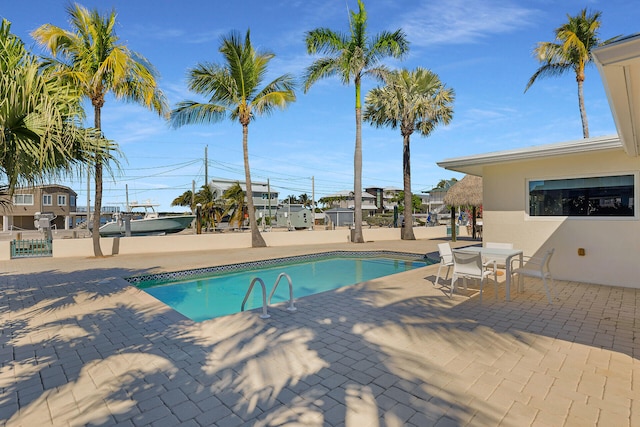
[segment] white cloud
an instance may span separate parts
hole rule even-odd
[[[414,46],[420,46],[475,43],[487,36],[520,31],[533,24],[533,18],[539,13],[534,9],[529,9],[513,3],[501,1],[465,0],[453,0],[445,2],[433,2],[412,11],[401,18],[401,25]]]

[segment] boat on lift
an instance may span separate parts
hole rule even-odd
[[[187,228],[194,220],[196,216],[192,214],[184,214],[158,213],[155,209],[156,205],[147,202],[143,203],[132,202],[128,207],[127,212],[120,212],[114,215],[114,219],[101,226],[99,229],[100,236],[105,237],[114,237],[127,236],[127,222],[129,222],[130,236],[155,235],[161,235],[177,233]]]

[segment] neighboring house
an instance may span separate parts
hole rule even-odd
[[[395,210],[393,208],[399,204],[394,200],[401,191],[403,191],[402,189],[394,187],[369,187],[365,188],[365,192],[375,197],[373,201],[377,208],[377,213],[382,213]]]
[[[603,80],[619,136],[591,138],[562,143],[449,159],[439,162],[439,166],[451,170],[483,177],[483,240],[495,242],[512,242],[527,255],[540,255],[549,248],[557,249],[550,263],[555,279],[640,288],[638,256],[640,252],[640,213],[637,203],[640,197],[640,68],[640,34],[596,49],[593,54]]]
[[[326,196],[327,200],[333,198],[334,200],[331,204],[331,208],[341,208],[354,209],[354,195],[352,191],[345,190],[337,193]],[[363,216],[371,215],[375,214],[378,209],[375,203],[377,201],[375,196],[363,190],[362,195],[362,205]]]
[[[444,199],[448,191],[457,181],[452,179],[453,180],[446,180],[443,187],[435,187],[430,190],[425,190],[421,192],[428,196],[425,198],[422,197],[423,203],[427,205],[427,212],[439,214],[441,218],[450,218],[450,213],[448,208],[444,202]]]
[[[274,217],[278,204],[278,192],[271,188],[269,184],[265,182],[260,182],[252,181],[253,203],[259,218],[269,216]],[[220,179],[216,179],[209,182],[209,186],[213,194],[215,200],[220,200],[225,191],[237,183],[246,194],[246,185],[244,181]]]
[[[2,229],[6,232],[14,229],[31,230],[36,230],[34,223],[36,213],[52,213],[57,217],[50,223],[57,229],[70,229],[72,215],[76,209],[77,193],[68,187],[60,185],[43,185],[39,186],[17,188],[12,198],[12,205],[6,207],[3,213],[2,220]]]

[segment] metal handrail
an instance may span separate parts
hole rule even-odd
[[[287,311],[295,311],[297,310],[294,304],[293,290],[292,281],[289,275],[283,272],[279,274],[277,278],[273,288],[269,296],[268,303],[271,304],[271,299],[274,294],[279,283],[282,277],[286,277],[288,281],[289,287],[290,298],[289,307],[287,307]]]
[[[259,316],[264,319],[271,317],[270,316],[267,311],[266,288],[264,282],[259,278],[257,277],[252,280],[249,288],[245,296],[241,306],[241,311],[244,311],[245,304],[251,292],[256,281],[260,283],[262,290],[263,303],[262,308],[263,313]]]

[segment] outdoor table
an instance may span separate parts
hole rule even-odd
[[[505,266],[506,270],[505,272],[506,278],[505,283],[506,297],[506,301],[510,301],[510,290],[512,270],[511,265],[511,261],[515,256],[519,256],[519,266],[523,267],[523,250],[517,249],[495,248],[490,248],[474,246],[459,248],[453,250],[468,253],[480,253],[483,258],[490,258],[493,256],[498,256],[501,258],[505,258]]]

